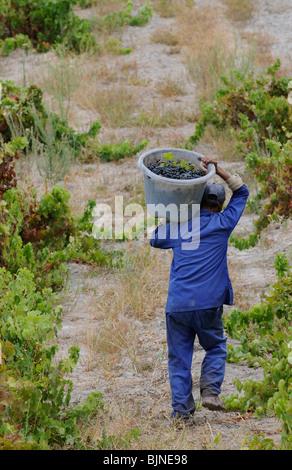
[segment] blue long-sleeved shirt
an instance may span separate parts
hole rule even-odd
[[[237,224],[244,210],[249,193],[248,188],[244,185],[235,190],[226,208],[221,213],[214,213],[205,209],[201,209],[200,216],[197,220],[192,219],[184,224],[177,224],[170,222],[158,226],[153,233],[149,244],[156,248],[166,249],[173,248],[173,257],[171,265],[166,312],[174,312],[213,308],[224,304],[233,305],[233,291],[228,271],[227,258],[228,238]],[[187,249],[189,243],[190,249]]]

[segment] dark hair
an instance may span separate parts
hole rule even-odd
[[[207,183],[203,194],[201,204],[201,208],[207,208],[215,211],[221,208],[225,200],[225,191],[224,187],[220,184],[216,183]]]
[[[221,204],[216,200],[211,201],[210,199],[207,201],[203,201],[202,199],[201,205],[201,209],[208,209],[212,211],[212,210],[216,210],[220,208],[223,203]]]

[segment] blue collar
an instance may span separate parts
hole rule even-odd
[[[200,214],[203,215],[210,215],[214,213],[215,212],[210,211],[206,209],[200,209]]]

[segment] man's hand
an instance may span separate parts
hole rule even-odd
[[[204,156],[202,159],[203,166],[206,168],[207,168],[207,165],[211,163],[215,165],[216,173],[217,171],[217,166],[218,162],[216,157],[212,157]]]
[[[217,175],[219,176],[225,181],[230,178],[231,175],[227,172],[221,167],[219,165],[216,157],[211,157],[205,156],[202,158],[202,162],[203,166],[207,168],[207,166],[210,162],[211,163],[215,165],[215,170]]]

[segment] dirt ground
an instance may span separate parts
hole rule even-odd
[[[74,384],[71,403],[81,402],[93,391],[100,390],[109,411],[106,426],[108,434],[123,433],[134,427],[140,427],[139,441],[133,441],[130,448],[141,449],[246,449],[246,438],[262,433],[280,443],[281,425],[273,418],[256,419],[249,415],[242,416],[238,413],[214,412],[199,407],[194,417],[194,428],[174,429],[170,426],[171,401],[168,380],[164,308],[166,300],[171,253],[150,249],[148,239],[140,239],[136,241],[119,243],[117,247],[134,256],[139,252],[147,266],[145,274],[146,287],[138,292],[147,313],[135,317],[123,309],[126,301],[119,289],[125,283],[119,270],[95,269],[87,265],[69,264],[69,280],[62,294],[63,310],[63,323],[58,339],[59,357],[66,356],[71,345],[80,346],[80,360],[71,378]],[[186,93],[178,97],[165,99],[160,106],[174,105],[181,109],[195,110],[198,105],[195,85],[189,78],[182,50],[175,51],[165,44],[155,44],[151,39],[157,28],[170,30],[175,27],[175,18],[161,18],[155,13],[152,20],[142,28],[135,27],[124,30],[122,47],[134,47],[131,55],[107,57],[107,67],[122,71],[127,64],[140,82],[136,87],[139,106],[147,109],[157,97],[157,87],[170,69],[173,79],[184,80]],[[274,224],[266,231],[262,240],[256,247],[240,252],[230,245],[228,255],[230,274],[235,293],[234,306],[225,308],[225,313],[230,313],[233,308],[245,309],[260,301],[275,279],[274,262],[276,252],[291,253],[291,222],[283,226]],[[137,190],[140,195],[143,190],[142,176],[136,165],[139,156],[118,163],[74,165],[63,183],[72,195],[71,202],[73,210],[80,211],[88,198],[113,203],[115,195],[123,195],[129,199],[129,188]],[[274,1],[261,1],[253,18],[240,26],[249,32],[268,29],[273,38],[272,53],[289,62],[292,52],[291,29],[289,19],[292,14],[291,2]],[[10,57],[0,59],[1,76],[22,83],[24,75],[32,81],[38,82],[40,71],[47,60],[56,60],[51,53],[43,55],[16,51]],[[148,149],[168,145],[176,139],[186,139],[194,132],[194,123],[189,123],[179,126],[147,130]],[[256,380],[262,377],[262,370],[229,363],[226,368],[226,375],[221,394],[226,396],[237,392],[233,379]],[[95,346],[100,331],[109,333],[111,328],[120,346],[105,354]],[[111,129],[103,126],[100,138],[105,141],[114,134],[116,138],[143,138],[143,129],[137,136],[134,128]],[[73,104],[75,127],[86,126],[99,114],[82,108],[80,104]],[[193,364],[194,398],[199,401],[199,374],[204,352],[196,343]],[[222,161],[222,166],[231,172],[238,172],[249,183],[243,163]],[[252,224],[252,214],[244,214],[235,233],[244,233]],[[213,148],[199,145],[195,150],[201,153],[209,153]],[[101,435],[102,427],[97,424],[92,434]],[[42,181],[35,174],[35,180],[42,191]],[[135,286],[135,275],[130,273],[131,287]],[[198,1],[197,5],[203,8],[209,1]],[[236,344],[230,337],[227,343]],[[87,9],[82,15],[91,15]],[[108,308],[108,318],[104,315]]]

